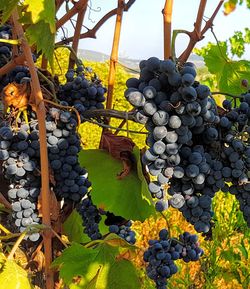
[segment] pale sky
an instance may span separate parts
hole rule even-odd
[[[128,12],[124,12],[119,50],[120,56],[124,56],[135,59],[146,59],[152,56],[163,57],[163,20],[161,12],[164,6],[165,0],[137,0]],[[225,17],[222,10],[218,13],[214,23],[214,32],[219,40],[224,40],[233,35],[234,31],[238,30],[242,30],[246,27],[250,27],[250,11],[243,6],[237,7],[236,11]],[[192,30],[200,0],[175,0],[173,10],[172,29],[179,29]],[[79,48],[92,50],[109,54],[111,52],[115,20],[115,17],[110,18],[97,33],[97,39],[84,39],[80,41]],[[92,6],[94,10],[101,6],[101,12],[91,12],[90,17],[94,24],[88,18],[88,12],[86,13],[84,25],[92,28],[104,14],[117,6],[117,0],[92,0]],[[176,44],[176,52],[178,56],[186,46],[188,37],[183,34],[178,36]],[[219,1],[217,0],[208,0],[205,15],[206,17],[210,17]],[[205,35],[205,39],[199,42],[196,47],[203,47],[208,41],[215,42],[212,32],[208,31]],[[248,47],[247,52],[244,56],[250,60],[250,48]],[[69,34],[72,33],[71,26],[67,24]]]

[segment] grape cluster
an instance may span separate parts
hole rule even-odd
[[[198,222],[199,230],[206,231],[210,228],[209,223],[208,212],[211,216],[211,202],[207,197],[203,207],[199,206],[198,200],[203,194],[203,188],[209,186],[206,182],[206,177],[211,173],[211,168],[206,158],[206,154],[209,154],[206,148],[218,138],[218,134],[215,125],[219,123],[220,119],[217,113],[215,102],[210,97],[210,91],[208,87],[195,82],[196,72],[194,67],[191,63],[187,63],[182,67],[178,69],[172,60],[160,61],[157,57],[152,57],[147,60],[140,63],[141,70],[139,79],[132,78],[127,81],[128,88],[125,92],[125,97],[136,109],[136,117],[138,122],[144,124],[149,133],[146,142],[149,148],[143,156],[142,161],[147,167],[151,175],[157,176],[157,180],[149,183],[149,189],[153,197],[157,199],[155,206],[157,211],[164,211],[170,205],[176,208],[188,211],[193,210],[195,216],[191,216],[193,225]],[[168,193],[173,196],[168,203],[166,200],[164,187],[165,183],[169,185]],[[208,220],[205,225],[200,225],[200,218],[204,212]]]
[[[149,263],[146,269],[147,274],[149,278],[155,281],[157,289],[166,289],[167,281],[172,275],[176,274],[178,270],[174,260],[183,259],[185,262],[196,261],[203,255],[203,250],[199,247],[198,238],[196,235],[192,235],[186,232],[179,236],[179,240],[169,237],[169,233],[166,229],[162,229],[159,233],[159,240],[149,240],[149,247],[144,253],[144,261]]]
[[[93,240],[101,239],[103,237],[102,236],[99,230],[99,224],[101,220],[101,216],[97,207],[93,204],[90,196],[89,196],[85,198],[84,198],[81,203],[79,208],[78,211],[82,218],[83,222],[84,229],[84,233],[85,233]]]
[[[3,174],[10,183],[8,193],[8,197],[12,205],[13,213],[13,217],[15,220],[15,225],[19,228],[19,232],[23,232],[27,226],[37,224],[40,222],[37,209],[37,202],[40,191],[41,184],[39,170],[39,162],[37,162],[37,156],[39,155],[33,147],[33,136],[37,134],[32,130],[32,134],[28,132],[32,127],[23,123],[17,131],[15,131],[7,124],[3,123],[0,129],[0,160],[3,161],[2,166]],[[34,233],[27,237],[32,241],[37,241],[40,235],[38,233]]]
[[[140,62],[140,79],[132,78],[128,79],[126,84],[128,88],[125,92],[125,97],[136,109],[135,114],[137,121],[145,126],[148,131],[146,142],[149,147],[141,159],[151,175],[158,178],[149,183],[149,190],[155,200],[156,210],[161,212],[167,209],[169,205],[180,210],[187,221],[194,225],[196,231],[207,233],[211,228],[211,220],[213,213],[211,209],[212,199],[217,191],[221,190],[225,192],[232,191],[238,199],[246,222],[250,223],[249,193],[248,189],[250,161],[250,147],[248,142],[250,130],[250,92],[240,96],[240,105],[233,107],[232,102],[226,99],[223,103],[224,110],[219,114],[217,106],[208,87],[195,81],[196,73],[194,65],[190,62],[178,67],[171,59],[162,61],[155,57]]]
[[[76,131],[77,123],[76,119],[72,113],[55,108],[50,108],[46,118],[47,142],[49,162],[54,175],[55,183],[54,190],[59,200],[62,198],[78,202],[86,195],[91,184],[86,175],[87,173],[85,169],[80,166],[77,155],[81,149],[80,144],[80,139]]]
[[[38,216],[37,207],[38,197],[40,193],[41,182],[40,175],[41,168],[40,163],[40,147],[38,125],[36,114],[28,108],[29,124],[23,122],[22,118],[17,120],[18,127],[12,127],[3,121],[0,128],[0,161],[2,161],[2,168],[5,178],[9,180],[10,184],[8,193],[8,197],[12,205],[14,220],[21,233],[29,225],[38,224],[40,220]],[[58,200],[64,199],[78,203],[86,194],[91,184],[88,179],[86,170],[80,166],[77,155],[80,150],[80,139],[76,132],[77,121],[73,113],[55,108],[48,108],[48,112],[46,116],[46,132],[48,153],[50,168],[50,175],[51,187],[54,191]],[[39,234],[35,233],[29,236],[30,240],[35,241],[39,238]]]
[[[220,132],[223,139],[223,143],[221,147],[221,156],[223,163],[222,173],[227,183],[226,189],[237,198],[240,204],[240,209],[243,213],[244,218],[246,221],[248,226],[250,227],[250,193],[249,180],[250,158],[250,146],[249,141],[250,125],[249,121],[250,115],[250,94],[249,92],[242,95],[238,106],[232,107],[232,101],[226,100],[222,103],[225,110],[224,114],[221,118],[220,125]]]
[[[126,221],[123,217],[116,216],[112,213],[97,208],[93,203],[89,194],[88,196],[83,199],[78,209],[79,214],[81,215],[83,221],[84,231],[92,240],[101,239],[102,236],[99,230],[99,224],[101,220],[101,215],[106,216],[105,223],[109,228],[109,232],[117,235],[126,241],[131,244],[135,244],[136,240],[135,233],[132,229],[131,231],[132,221]]]
[[[105,87],[102,86],[101,82],[96,75],[89,80],[84,74],[89,74],[86,68],[82,66],[77,66],[76,70],[72,69],[67,72],[66,75],[67,82],[60,86],[58,94],[58,99],[62,101],[67,103],[68,105],[73,106],[77,109],[81,117],[82,113],[86,110],[97,109],[103,109],[104,107],[103,103],[106,99],[104,95],[107,91]]]
[[[10,44],[2,43],[0,41],[0,68],[9,62],[11,58],[12,53],[11,50],[11,46]],[[8,40],[11,38],[12,34],[12,30],[10,25],[6,24],[1,26],[0,27],[0,39],[3,39]]]
[[[127,241],[127,242],[131,244],[135,244],[136,240],[135,236],[135,232],[132,230],[131,229],[132,223],[131,221],[127,221],[126,223],[121,225],[117,224],[110,225],[109,227],[109,231],[110,233],[114,233],[118,235],[120,237]]]
[[[218,191],[220,188],[214,188],[206,181],[209,177],[213,170],[206,157],[211,155],[204,152],[204,148],[201,146],[195,146],[191,148],[187,146],[183,146],[180,150],[181,161],[178,166],[174,167],[172,176],[169,182],[170,186],[167,193],[172,196],[169,200],[171,206],[180,210],[187,221],[194,225],[196,231],[207,233],[210,229],[210,223],[212,215],[211,209],[212,199],[214,195],[214,190]]]

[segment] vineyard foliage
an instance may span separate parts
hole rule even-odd
[[[191,63],[177,64],[171,60],[161,61],[154,57],[140,63],[140,72],[136,73],[120,64],[117,65],[112,109],[117,113],[125,113],[123,130],[117,131],[122,119],[109,120],[102,117],[85,118],[85,112],[102,110],[109,74],[110,62],[98,63],[77,59],[77,67],[68,71],[69,48],[55,46],[56,23],[55,14],[56,6],[54,1],[25,0],[21,2],[0,0],[1,19],[4,23],[14,10],[14,14],[20,13],[20,22],[26,28],[25,35],[30,46],[35,47],[37,54],[43,54],[34,65],[41,67],[45,56],[49,62],[48,78],[55,82],[56,96],[50,91],[49,80],[44,76],[40,79],[45,99],[36,107],[28,96],[30,106],[17,106],[11,96],[7,107],[8,93],[8,86],[25,88],[24,98],[31,93],[34,78],[26,67],[20,66],[9,74],[0,76],[2,101],[4,106],[3,120],[0,125],[1,173],[9,183],[5,194],[11,204],[8,208],[1,207],[0,242],[0,288],[45,288],[44,271],[49,277],[46,244],[48,231],[53,237],[53,261],[50,267],[56,274],[55,288],[86,289],[149,289],[158,288],[241,289],[248,289],[250,282],[249,256],[250,252],[250,231],[247,226],[249,209],[248,175],[243,175],[241,170],[249,168],[245,157],[249,151],[244,142],[246,133],[244,123],[248,108],[250,62],[240,59],[244,54],[246,46],[250,44],[250,29],[236,32],[228,41],[209,44],[196,52],[203,57],[206,67],[199,70],[195,81],[196,71]],[[43,175],[39,147],[42,136],[39,132],[41,124],[37,120],[41,103],[45,103],[45,137],[49,158],[50,215],[52,227],[42,224],[44,208],[43,196],[39,196]],[[239,5],[244,3],[250,8],[250,1],[225,1],[224,14],[230,14]],[[132,109],[147,119],[145,123],[128,120]],[[157,209],[157,199],[163,199],[169,208]],[[236,174],[225,177],[221,172],[223,166]],[[74,110],[63,98],[66,94],[73,99]],[[241,122],[236,118],[230,119],[230,112],[242,115]],[[230,140],[218,140],[217,130]],[[242,159],[236,164],[237,160],[229,160],[232,153]],[[189,166],[197,168],[198,174],[190,169],[190,176],[186,173]],[[224,115],[228,116],[228,124],[220,125]],[[166,138],[169,130],[177,139]],[[240,95],[246,101],[236,102],[236,96]],[[188,155],[184,157],[186,151],[194,156],[194,164]],[[224,107],[223,116],[218,114],[219,106]],[[230,110],[232,102],[241,106]],[[22,12],[15,9],[18,4],[22,5]],[[23,46],[23,35],[17,42]],[[221,145],[218,150],[213,143]],[[201,162],[205,171],[201,173]],[[168,169],[172,169],[172,174],[168,175]],[[199,183],[198,175],[204,179]],[[206,177],[210,178],[211,183],[206,182]],[[159,152],[163,143],[164,151]],[[201,84],[209,84],[210,89]],[[118,133],[115,137],[110,131]]]

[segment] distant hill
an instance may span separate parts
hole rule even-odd
[[[78,52],[78,57],[84,60],[91,61],[100,62],[104,62],[108,60],[109,60],[110,56],[106,54],[99,52],[91,50],[87,50],[79,49]],[[120,57],[118,61],[126,67],[127,67],[137,71],[139,70],[139,65],[140,59],[133,59]],[[203,58],[195,54],[191,54],[190,58],[188,60],[194,63],[197,67],[201,67],[204,66],[204,62]]]

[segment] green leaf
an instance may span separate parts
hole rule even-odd
[[[248,251],[246,247],[245,246],[243,239],[242,238],[241,243],[242,244],[238,245],[238,249],[239,249],[246,260],[248,260]]]
[[[74,242],[81,243],[86,243],[90,241],[90,238],[86,235],[88,234],[83,233],[84,228],[82,224],[82,219],[79,213],[75,210],[74,209],[63,225],[63,232],[67,235],[69,240]]]
[[[53,34],[56,32],[55,21],[55,1],[53,0],[48,0],[44,1],[38,0],[25,0],[23,4],[26,8],[25,12],[22,18],[21,19],[22,23],[27,24],[36,24],[41,21],[42,21],[49,25],[51,33]]]
[[[245,34],[244,39],[245,43],[250,44],[250,29],[249,28],[245,28]]]
[[[21,267],[17,265],[15,261],[6,259],[4,255],[0,253],[0,263],[5,265],[1,268],[0,279],[0,286],[1,288],[12,289],[21,288],[30,289],[32,288],[28,278],[27,272]]]
[[[86,277],[87,280],[92,280],[93,276],[89,278],[88,271],[92,270],[96,272],[99,268],[98,262],[94,263],[95,258],[97,258],[98,252],[96,249],[90,249],[86,248],[79,244],[73,243],[69,248],[65,249],[59,257],[53,261],[52,266],[53,268],[58,267],[60,268],[60,276],[66,284],[71,284],[73,277],[81,275]]]
[[[235,262],[236,260],[239,261],[241,260],[240,254],[236,253],[234,253],[232,248],[228,249],[230,250],[225,250],[221,252],[220,256],[226,260],[227,261],[231,262]]]
[[[102,217],[100,222],[99,225],[99,230],[102,235],[105,235],[109,233],[109,231],[108,226],[104,225],[106,224],[104,223],[107,217],[108,216],[103,215],[100,217]]]
[[[7,21],[11,14],[14,8],[17,7],[19,0],[7,0],[9,1],[4,0],[0,0],[0,15],[1,23],[5,23]]]
[[[40,21],[37,23],[29,26],[26,30],[26,35],[28,39],[30,45],[31,45],[35,44],[38,52],[41,51],[46,57],[49,61],[52,66],[53,61],[54,43],[55,34],[51,32],[49,24],[44,22],[45,21]]]
[[[142,179],[141,172],[138,172],[138,159],[137,160],[137,167],[132,169],[129,175],[122,179],[121,180],[117,179],[117,175],[123,170],[122,162],[111,157],[106,151],[100,150],[84,150],[79,153],[79,160],[82,166],[87,168],[92,185],[91,197],[95,205],[113,213],[116,215],[121,216],[127,219],[144,221],[146,218],[155,213],[154,207],[153,207],[150,194],[147,187]],[[138,158],[138,154],[134,156]]]
[[[220,42],[220,45],[213,44],[209,43],[206,47],[202,49],[199,54],[203,56],[205,63],[208,68],[209,72],[215,75],[216,77],[218,89],[222,92],[228,92],[232,94],[239,94],[245,91],[241,86],[242,79],[249,79],[250,62],[243,60],[237,61],[233,61],[228,58],[227,51],[227,46],[226,42]]]
[[[236,31],[233,36],[229,38],[230,43],[231,47],[230,49],[232,54],[237,56],[240,57],[244,54],[245,50],[244,40],[243,37],[243,33],[240,31]]]
[[[64,250],[61,256],[59,257],[53,262],[52,267],[56,268],[59,267],[60,271],[60,276],[71,289],[127,289],[139,289],[140,285],[138,276],[134,266],[130,261],[118,258],[120,250],[119,241],[116,242],[117,236],[111,235],[107,239],[98,241],[98,246],[93,248],[87,248],[73,242],[72,246]],[[112,239],[112,245],[109,243]],[[74,279],[76,277],[82,277],[80,278]]]

